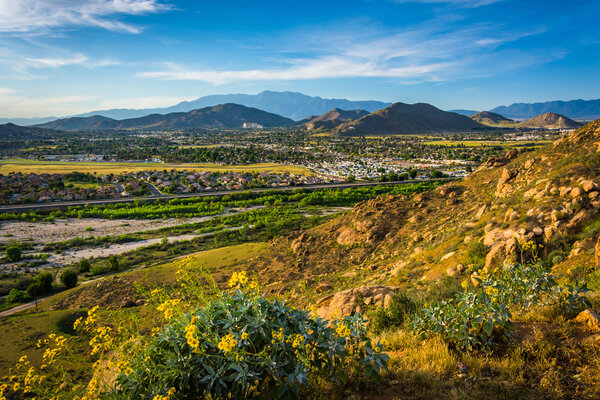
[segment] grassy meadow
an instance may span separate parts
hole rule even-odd
[[[272,163],[260,163],[244,165],[224,165],[209,163],[181,164],[153,163],[96,162],[81,162],[43,161],[24,159],[9,159],[0,163],[0,174],[6,175],[12,172],[31,173],[41,174],[44,173],[58,173],[65,174],[73,172],[108,174],[119,174],[133,172],[152,170],[163,170],[192,171],[199,172],[203,171],[212,172],[258,172],[289,173],[307,175],[314,175],[308,169],[295,166]]]

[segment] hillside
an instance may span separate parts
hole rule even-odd
[[[322,279],[334,283],[339,275],[347,271],[356,272],[356,278],[346,284],[387,284],[411,287],[444,277],[469,274],[482,267],[486,270],[508,259],[520,256],[524,241],[532,240],[544,245],[543,258],[549,258],[555,269],[562,271],[576,265],[589,265],[593,260],[593,252],[600,226],[600,156],[600,119],[583,127],[551,145],[535,151],[520,154],[514,149],[502,157],[490,159],[470,176],[462,181],[445,185],[432,192],[409,196],[389,196],[360,203],[350,212],[326,224],[274,242],[272,251],[251,267],[262,276],[273,274],[279,281],[330,276]],[[478,255],[471,254],[476,242],[486,250]]]
[[[495,126],[504,126],[516,123],[515,121],[504,117],[501,115],[492,112],[486,111],[481,111],[481,112],[468,116],[475,121],[484,125]]]
[[[165,114],[151,114],[144,117],[120,120],[115,120],[99,116],[70,118],[58,120],[37,126],[44,128],[67,130],[137,129],[181,129],[202,128],[207,129],[224,128],[265,127],[288,126],[293,124],[293,120],[260,110],[236,104],[221,104],[221,105],[194,110],[187,112],[181,112]]]
[[[371,112],[390,105],[390,103],[369,100],[363,101],[354,101],[343,99],[326,99],[316,96],[311,96],[295,92],[264,91],[255,95],[243,94],[229,94],[204,96],[192,101],[185,101],[171,107],[150,109],[115,109],[94,111],[76,116],[85,117],[95,115],[100,115],[116,119],[136,118],[150,114],[164,114],[176,112],[186,112],[196,109],[214,106],[218,104],[233,103],[260,109],[296,120],[300,120],[308,115],[320,115],[334,108],[339,108],[347,110],[356,109],[364,109]]]
[[[528,120],[522,122],[517,125],[519,127],[539,128],[556,129],[574,129],[582,126],[582,124],[562,115],[550,112],[548,113],[542,114]]]
[[[334,108],[326,113],[316,117],[310,117],[302,123],[304,124],[308,130],[323,129],[331,129],[339,125],[344,122],[358,119],[370,113],[364,110],[343,110],[339,108]]]
[[[534,103],[515,103],[508,106],[500,106],[492,109],[491,111],[505,116],[509,118],[522,120],[532,118],[543,113],[552,112],[566,116],[572,119],[585,120],[592,120],[600,118],[600,99],[594,100],[583,100],[582,99],[569,101],[554,101]]]
[[[60,133],[50,129],[46,129],[33,127],[25,127],[13,124],[14,123],[9,123],[0,125],[0,140],[20,140],[43,139],[53,137]]]
[[[423,103],[410,104],[396,103],[388,107],[365,116],[357,120],[342,124],[335,131],[342,135],[364,135],[375,134],[379,135],[394,134],[413,134],[437,132],[466,131],[484,128],[484,126],[463,115],[443,111],[431,105]]]

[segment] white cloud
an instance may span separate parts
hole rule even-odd
[[[69,58],[36,58],[38,59],[31,58],[27,58],[26,61],[32,66],[37,68],[44,67],[56,68],[66,66],[73,65],[82,64],[88,61],[88,57],[78,54],[73,57]]]
[[[15,92],[15,90],[10,88],[8,88],[0,87],[0,95],[7,95]]]
[[[513,51],[501,49],[501,45],[538,32],[533,29],[529,31],[509,31],[500,26],[477,24],[461,29],[449,30],[438,19],[398,32],[376,30],[366,26],[351,33],[347,31],[313,32],[303,35],[296,35],[294,39],[276,50],[268,49],[269,55],[276,51],[281,57],[270,60],[267,67],[240,69],[225,69],[187,66],[174,63],[163,63],[161,68],[137,73],[136,77],[164,80],[186,80],[207,82],[218,85],[239,81],[285,81],[332,78],[392,78],[405,83],[452,80],[458,78],[486,75],[504,69],[516,68],[514,57],[521,56]],[[294,51],[310,56],[285,58]],[[526,62],[535,63],[536,54],[525,57]]]
[[[157,0],[0,0],[0,32],[30,32],[43,29],[66,26],[95,26],[109,30],[133,33],[139,33],[141,28],[113,19],[118,15],[139,15],[169,10],[169,6],[162,4]]]

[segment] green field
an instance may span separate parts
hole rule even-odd
[[[314,175],[308,169],[300,167],[273,163],[260,163],[244,165],[224,165],[209,163],[181,164],[153,163],[98,162],[65,162],[43,161],[24,159],[10,159],[0,163],[0,174],[6,175],[12,172],[31,173],[69,173],[74,172],[106,174],[117,174],[148,170],[164,170],[193,171],[226,172],[230,171],[237,172],[258,172],[289,173],[307,175]]]
[[[453,146],[477,147],[481,147],[488,146],[486,147],[500,146],[508,148],[529,146],[527,147],[541,147],[553,142],[551,141],[498,141],[472,140],[440,140],[438,141],[430,141],[424,142],[424,144],[431,145],[452,147]]]

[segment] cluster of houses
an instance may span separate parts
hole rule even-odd
[[[163,193],[187,193],[230,190],[242,190],[257,187],[269,187],[290,186],[307,185],[330,182],[329,179],[315,175],[311,176],[283,173],[264,172],[260,173],[242,172],[236,172],[180,171],[174,169],[167,171],[140,171],[127,174],[133,178],[146,181],[150,183]]]
[[[39,202],[46,202],[72,200],[115,198],[120,196],[113,185],[109,184],[85,185],[80,185],[70,182],[66,182],[65,174],[34,174],[12,173],[7,175],[0,175],[0,204],[15,204]]]

